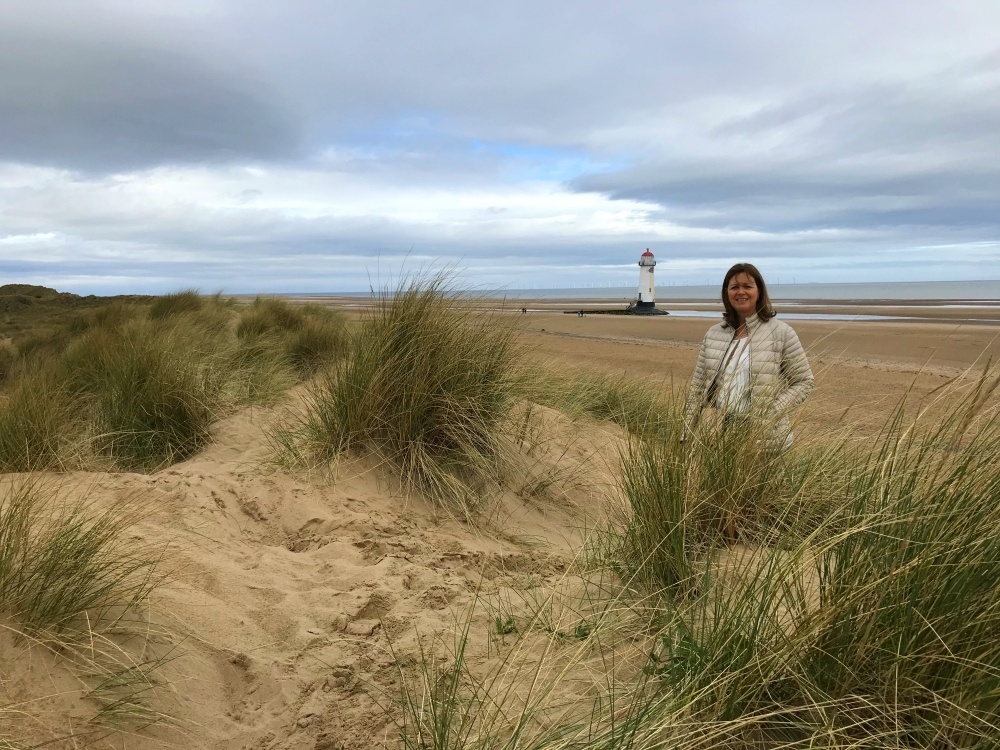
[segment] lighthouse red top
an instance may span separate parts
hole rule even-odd
[[[646,249],[646,250],[642,255],[641,257],[653,257],[653,255],[649,249]]]

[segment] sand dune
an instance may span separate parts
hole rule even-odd
[[[332,474],[285,471],[273,463],[267,432],[290,406],[274,409],[246,408],[214,426],[212,445],[191,459],[150,475],[79,473],[46,477],[68,497],[87,497],[100,506],[132,501],[141,507],[133,538],[163,550],[161,569],[170,575],[149,601],[145,653],[167,658],[153,705],[169,719],[150,728],[111,737],[97,746],[128,748],[370,748],[394,741],[392,698],[402,664],[435,636],[453,631],[462,612],[477,595],[496,596],[508,585],[558,586],[579,554],[584,532],[614,501],[620,434],[614,426],[576,422],[555,411],[536,406],[522,454],[521,474],[487,504],[483,520],[475,526],[445,515],[417,495],[403,493],[390,471],[359,458],[340,462]],[[906,388],[920,398],[998,348],[994,328],[805,323],[796,326],[810,350],[820,386],[799,420],[804,432],[826,430],[834,416],[852,408],[857,431],[876,430]],[[682,384],[687,380],[705,321],[658,321],[544,313],[517,317],[534,354],[565,370],[588,368]],[[24,710],[9,727],[40,743],[78,729],[88,711],[81,679],[52,653],[0,627],[0,698]],[[480,620],[471,633],[477,650],[490,650],[490,622]],[[72,739],[50,747],[74,747]]]
[[[101,505],[131,497],[144,515],[134,528],[135,539],[161,547],[169,581],[158,588],[149,606],[150,632],[147,650],[171,657],[160,675],[170,687],[156,695],[155,706],[170,717],[166,725],[109,740],[108,747],[303,748],[366,748],[393,734],[388,713],[377,705],[381,690],[386,703],[398,676],[393,657],[414,653],[418,638],[428,639],[454,628],[456,616],[476,594],[496,593],[510,577],[533,576],[539,584],[562,577],[577,552],[588,509],[608,495],[614,430],[601,428],[584,436],[566,417],[535,407],[546,434],[533,442],[521,489],[492,499],[483,523],[473,526],[446,516],[418,496],[401,496],[390,472],[364,461],[344,461],[333,475],[290,474],[270,466],[271,451],[264,432],[280,412],[258,408],[245,410],[217,425],[213,445],[193,459],[152,475],[79,473],[51,477],[67,496],[86,496]],[[4,675],[16,663],[18,669],[3,684],[8,703],[51,695],[27,712],[35,718],[17,723],[36,741],[47,741],[83,718],[80,681],[68,669],[58,670],[49,651],[14,642],[8,633],[1,656]],[[530,477],[555,477],[555,485],[538,491]]]

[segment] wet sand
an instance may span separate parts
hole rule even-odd
[[[774,302],[780,318],[793,326],[811,355],[825,361],[909,372],[925,371],[953,375],[989,358],[1000,358],[1000,300],[971,303],[963,300],[908,300],[874,301],[795,300]],[[549,300],[511,298],[500,300],[479,299],[472,303],[508,315],[531,336],[539,338],[535,343],[554,350],[587,348],[580,362],[604,359],[599,350],[613,344],[629,347],[648,343],[668,349],[695,350],[706,330],[721,318],[722,304],[701,299],[675,300],[656,305],[658,309],[675,313],[665,316],[600,315],[596,312],[625,308],[618,300],[553,299]],[[646,355],[629,350],[631,355],[623,360],[619,353],[606,358],[610,364],[650,374],[673,376],[671,361],[656,357],[645,365]],[[371,300],[365,297],[301,297],[350,313],[364,310]],[[843,315],[843,320],[796,319],[803,314]],[[706,317],[685,317],[683,310],[697,311]],[[857,319],[852,316],[879,316],[874,319]],[[575,314],[579,310],[589,311],[583,318]]]
[[[815,300],[775,300],[775,308],[790,320],[803,315],[837,315],[849,320],[857,316],[887,318],[886,322],[920,322],[939,321],[1000,326],[1000,300],[924,299],[898,300]],[[511,297],[500,299],[482,298],[471,300],[472,304],[493,309],[518,312],[523,308],[530,314],[547,313],[566,313],[571,315],[581,310],[589,315],[606,313],[625,309],[629,300],[611,298],[605,299],[580,298],[548,299]],[[678,298],[656,303],[658,309],[683,318],[685,311],[694,311],[707,315],[715,313],[721,316],[722,306],[718,301],[699,298]],[[369,297],[325,296],[293,298],[301,302],[310,301],[346,310],[363,309],[371,303]]]
[[[939,392],[938,388],[966,372],[978,370],[989,359],[1000,359],[1000,327],[984,324],[958,324],[945,318],[931,318],[916,322],[862,322],[791,321],[807,352],[818,384],[815,391],[797,416],[805,432],[821,433],[848,423],[862,435],[877,433],[905,393],[914,406]],[[714,321],[688,318],[590,315],[583,318],[554,312],[522,315],[526,340],[538,356],[551,360],[556,367],[597,369],[651,379],[683,389],[690,377],[702,337]]]
[[[874,434],[882,427],[904,395],[913,406],[934,398],[954,378],[979,371],[988,360],[1000,360],[1000,301],[965,307],[970,303],[958,300],[895,300],[881,304],[874,301],[798,301],[775,304],[780,316],[801,313],[907,316],[907,320],[795,320],[786,318],[805,346],[818,383],[815,391],[797,416],[803,432],[821,434],[847,424],[860,435]],[[581,368],[643,378],[681,390],[687,386],[704,332],[716,321],[711,318],[693,318],[676,315],[656,317],[592,314],[580,318],[572,311],[606,309],[618,301],[571,299],[560,300],[478,300],[475,304],[496,309],[524,330],[523,340],[534,355],[570,372]],[[663,309],[697,309],[721,314],[721,304],[702,300],[672,300],[656,307]],[[366,297],[312,299],[349,312],[358,312],[368,305]]]

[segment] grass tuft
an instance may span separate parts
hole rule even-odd
[[[662,389],[643,380],[621,376],[611,376],[597,372],[582,372],[571,375],[557,374],[540,367],[524,372],[525,388],[530,398],[539,403],[557,408],[575,417],[583,417],[614,423],[634,434],[639,435],[674,429],[671,420],[676,421],[677,413],[668,394]]]
[[[91,405],[95,450],[113,459],[117,465],[130,469],[153,470],[193,455],[208,442],[212,423],[219,407],[219,385],[212,376],[211,368],[190,344],[147,325],[126,327],[118,336],[99,329],[83,337],[69,350],[64,366],[69,370],[67,378],[77,388],[76,393]]]
[[[195,313],[201,311],[206,301],[200,296],[196,290],[183,290],[156,298],[150,306],[148,314],[151,320],[162,320],[172,316],[187,313]]]
[[[0,494],[0,639],[6,660],[40,660],[67,678],[54,696],[21,696],[0,691],[0,740],[13,744],[17,738],[27,748],[58,742],[86,743],[163,720],[163,715],[150,705],[158,670],[170,657],[170,647],[156,644],[147,618],[134,616],[160,578],[155,569],[157,554],[128,531],[134,522],[134,506],[102,509],[86,498],[73,500],[46,482],[24,478],[4,481]],[[75,719],[67,726],[58,712],[65,706]]]
[[[311,376],[343,354],[347,346],[346,328],[340,316],[316,305],[294,306],[284,300],[276,298],[257,298],[248,309],[241,314],[236,329],[237,336],[245,346],[266,345],[279,353],[301,378]]]
[[[344,333],[339,317],[294,309],[289,316],[302,324],[278,337],[236,335],[232,305],[218,296],[202,298],[189,291],[161,298],[150,308],[120,300],[75,314],[64,325],[22,337],[6,382],[0,383],[0,469],[11,471],[72,467],[151,471],[191,456],[209,443],[212,423],[239,404],[273,404],[298,380],[341,352]]]
[[[516,400],[516,368],[518,354],[513,331],[488,314],[477,312],[437,280],[413,283],[377,297],[372,310],[355,331],[348,354],[313,391],[300,435],[300,447],[316,458],[328,460],[346,451],[370,453],[396,467],[406,485],[421,489],[432,499],[468,515],[473,511],[483,484],[497,481],[503,456],[500,434]]]
[[[14,383],[4,394],[0,394],[0,472],[16,472],[57,468],[61,464],[64,445],[72,438],[72,404],[67,390],[50,369],[41,369],[29,379],[23,378]]]
[[[144,600],[153,583],[153,563],[145,550],[128,541],[125,532],[133,523],[124,512],[98,510],[84,502],[64,503],[47,487],[31,480],[9,483],[0,497],[0,612],[18,622],[29,632],[35,633],[71,630],[85,631],[115,623]]]
[[[293,331],[301,328],[306,318],[306,314],[303,308],[293,306],[283,299],[271,297],[257,297],[246,311],[241,314],[236,331],[239,338],[249,338],[284,332]]]
[[[468,652],[469,623],[463,624],[458,648],[445,666],[420,649],[417,679],[403,675],[400,732],[407,747],[658,748],[959,748],[994,749],[1000,720],[1000,644],[1000,531],[995,502],[1000,493],[1000,377],[988,373],[906,422],[902,405],[878,441],[857,445],[833,438],[775,453],[768,424],[728,425],[726,434],[708,428],[684,444],[669,429],[636,437],[623,454],[624,513],[601,542],[618,585],[604,577],[588,585],[609,600],[600,617],[580,619],[575,629],[552,628],[549,642],[538,641],[537,619],[518,616],[504,603],[490,609],[486,623],[496,656],[486,665]]]
[[[0,387],[13,375],[19,359],[19,352],[12,342],[8,339],[0,340]]]

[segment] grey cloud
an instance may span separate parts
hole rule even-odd
[[[689,239],[669,242],[651,228],[649,242],[668,261],[719,263],[748,254],[836,269],[840,259],[923,244],[995,240],[1000,234],[1000,52],[994,51],[1000,11],[991,0],[930,4],[916,14],[905,0],[815,4],[773,0],[700,4],[647,0],[615,5],[599,0],[568,3],[376,0],[359,4],[304,0],[260,4],[222,0],[184,5],[168,2],[10,0],[0,35],[0,159],[107,174],[172,164],[281,163],[309,183],[310,172],[336,172],[337,189],[291,190],[289,202],[335,202],[351,184],[455,195],[464,189],[563,179],[556,170],[534,169],[571,152],[591,174],[572,181],[571,188],[659,205],[651,218],[676,224]],[[630,274],[638,233],[547,241],[536,237],[488,241],[467,225],[413,226],[386,216],[345,220],[304,218],[294,210],[253,211],[272,189],[266,178],[246,185],[229,173],[220,210],[190,206],[174,187],[154,197],[105,184],[23,202],[12,187],[3,232],[55,233],[89,259],[67,266],[66,273],[180,279],[208,289],[239,277],[248,288],[290,288],[337,273],[345,285],[364,287],[364,266],[402,258],[460,258],[485,279],[551,263],[612,265],[625,258],[620,274]],[[473,149],[473,141],[552,150],[550,155]],[[482,230],[519,216],[499,206],[482,210]],[[61,177],[49,175],[30,188],[41,193]],[[602,165],[628,162],[630,169],[598,173]],[[112,203],[126,192],[131,203],[119,212]],[[113,260],[101,253],[118,242],[122,248]]]
[[[32,63],[34,75],[59,81],[73,78],[73,71],[115,68],[107,58],[131,59],[135,74],[119,74],[122,116],[103,141],[107,152],[118,139],[124,152],[148,165],[163,151],[163,158],[277,157],[293,149],[283,128],[287,116],[307,150],[362,137],[411,117],[426,117],[431,128],[459,137],[570,147],[588,144],[595,130],[648,119],[662,109],[699,101],[703,96],[742,96],[762,90],[803,89],[821,81],[833,65],[849,76],[861,63],[884,69],[886,61],[919,59],[921,47],[908,44],[908,31],[926,38],[959,26],[971,50],[980,47],[990,25],[988,19],[970,29],[959,13],[930,9],[912,15],[899,2],[872,2],[861,9],[831,4],[808,8],[781,2],[698,4],[645,0],[614,7],[598,0],[549,4],[517,0],[508,3],[380,0],[363,3],[330,3],[323,0],[287,0],[281,3],[213,2],[211,13],[157,25],[156,4],[119,7],[113,24],[97,3],[76,3],[59,26],[64,41],[33,53],[34,42],[17,45],[16,25],[6,35],[7,59],[23,57]],[[53,122],[102,120],[97,111],[107,93],[85,81],[75,102],[35,113],[31,122],[54,128]],[[224,60],[266,73],[267,83],[284,97],[280,105],[259,93],[263,82],[214,73],[204,60]],[[146,97],[147,81],[175,95],[173,107],[156,101],[133,105],[131,96]],[[100,151],[85,136],[101,134],[94,124],[62,135],[73,144]],[[22,17],[42,16],[44,0],[22,4]],[[967,13],[995,14],[987,3],[961,2]],[[88,6],[103,19],[100,34],[89,32]],[[38,62],[51,58],[59,69]]]
[[[13,161],[98,172],[126,171],[166,163],[206,163],[286,157],[297,152],[296,129],[262,87],[199,63],[195,58],[147,45],[142,46],[113,38],[71,38],[22,32],[7,26],[0,35],[0,160]]]
[[[594,129],[647,119],[663,108],[675,107],[715,96],[741,97],[828,85],[831,79],[871,80],[871,69],[896,81],[895,69],[920,68],[930,55],[940,55],[941,65],[976,52],[990,39],[989,24],[1000,20],[987,3],[961,3],[962,8],[927,8],[915,15],[899,2],[875,2],[859,6],[778,2],[694,4],[653,0],[610,6],[604,2],[544,3],[516,0],[507,3],[391,2],[383,1],[329,9],[327,2],[297,2],[283,5],[280,19],[254,14],[236,22],[253,38],[262,35],[262,25],[276,21],[281,31],[295,31],[300,56],[322,54],[329,64],[306,71],[277,58],[276,50],[265,48],[263,54],[276,60],[276,74],[309,99],[314,116],[330,125],[329,111],[340,113],[339,126],[376,121],[388,114],[432,114],[442,117],[441,126],[460,132],[533,143],[585,143]],[[940,42],[958,28],[967,47],[957,51]],[[981,14],[981,25],[962,20]]]
[[[987,81],[971,86],[953,70],[915,84],[880,85],[790,98],[723,124],[711,133],[718,151],[701,157],[678,156],[648,160],[636,167],[616,173],[586,176],[573,182],[576,189],[653,202],[663,206],[663,216],[711,227],[734,227],[779,232],[830,228],[856,230],[920,227],[994,238],[1000,229],[1000,107],[1000,85]],[[988,57],[981,67],[997,73],[997,56]]]

